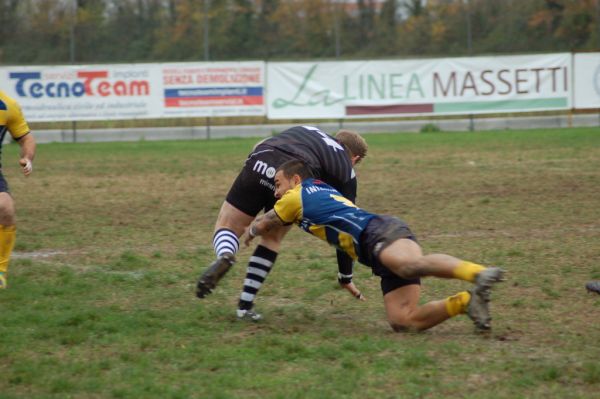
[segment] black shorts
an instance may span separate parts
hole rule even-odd
[[[416,242],[416,238],[406,223],[397,218],[385,215],[378,215],[370,221],[361,235],[361,257],[359,261],[364,264],[371,267],[374,274],[381,277],[381,288],[384,295],[400,287],[413,284],[420,284],[420,278],[408,279],[403,279],[395,274],[381,263],[379,259],[379,255],[381,251],[395,241],[402,238],[410,239]]]
[[[263,146],[259,145],[248,157],[243,168],[230,189],[227,195],[226,200],[237,209],[251,216],[255,216],[262,210],[267,211],[273,208],[276,200],[274,195],[275,191],[274,178],[277,168],[287,161],[294,159],[292,156],[267,146]]]
[[[0,192],[5,192],[9,193],[10,192],[9,190],[8,183],[0,171]]]

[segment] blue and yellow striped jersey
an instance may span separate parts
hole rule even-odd
[[[301,184],[285,193],[275,204],[274,209],[277,214],[284,223],[295,223],[308,232],[327,242],[337,248],[344,251],[354,259],[358,259],[360,252],[360,235],[374,215],[359,208],[332,187],[317,179],[310,178],[304,180]]]
[[[7,130],[15,140],[17,140],[29,133],[30,129],[25,119],[24,118],[20,107],[16,101],[0,90],[0,149]]]
[[[0,127],[3,137],[7,130],[8,130],[14,139],[18,139],[27,134],[30,130],[28,125],[24,118],[20,107],[16,101],[0,90]]]

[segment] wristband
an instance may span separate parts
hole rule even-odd
[[[338,272],[338,282],[341,284],[348,284],[352,282],[352,278],[353,276],[352,274],[346,275]]]

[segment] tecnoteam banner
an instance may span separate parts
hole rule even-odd
[[[148,64],[35,67],[0,67],[0,88],[19,101],[28,121],[57,121],[125,119],[176,117],[200,117],[225,116],[266,115],[264,82],[265,67],[264,62]]]
[[[575,54],[574,57],[574,107],[578,109],[600,108],[600,53],[587,53],[585,54]]]
[[[517,112],[570,109],[571,105],[571,53],[559,54],[414,60],[331,62],[272,63],[267,64],[267,103],[268,117],[272,119],[307,118],[357,118],[390,116],[467,114]]]

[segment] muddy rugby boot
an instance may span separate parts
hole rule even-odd
[[[238,320],[247,321],[251,321],[255,322],[260,320],[262,319],[262,315],[251,310],[238,309],[237,308],[236,313]]]
[[[210,294],[220,280],[229,270],[235,262],[235,255],[228,253],[217,258],[204,272],[200,277],[197,283],[196,292],[196,296],[199,298],[204,298]]]
[[[488,302],[484,300],[478,295],[475,293],[475,289],[468,290],[471,297],[467,306],[467,314],[474,323],[477,330],[482,331],[486,331],[491,329],[491,318],[489,310]]]
[[[467,314],[473,321],[477,329],[481,331],[486,331],[491,329],[491,319],[488,302],[489,303],[493,284],[503,281],[504,270],[496,267],[490,267],[478,274],[475,280],[475,287],[469,291],[471,298],[467,307]]]
[[[597,294],[600,294],[600,280],[596,281],[591,281],[586,284],[586,288],[587,292],[593,292]]]
[[[480,296],[485,302],[489,302],[490,300],[491,289],[493,284],[504,281],[503,275],[505,274],[504,270],[497,267],[489,267],[484,270],[477,275],[475,281],[475,286],[474,290],[476,294]]]

